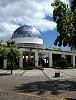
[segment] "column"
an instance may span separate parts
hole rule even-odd
[[[75,65],[75,55],[72,55],[71,58],[71,65],[72,63],[74,67]]]
[[[65,58],[65,54],[64,53],[60,56],[64,58]]]
[[[73,55],[73,65],[75,68],[75,55]]]
[[[48,58],[46,58],[46,63],[48,63]]]
[[[20,51],[21,57],[20,55],[19,66],[21,68],[23,68],[23,55],[22,51]]]
[[[39,56],[39,66],[42,66],[42,54],[41,53],[37,56]]]
[[[38,51],[36,49],[35,54],[35,67],[38,67]]]
[[[49,56],[49,67],[52,67],[53,63],[52,62],[52,53],[50,51]]]
[[[7,67],[7,59],[4,59],[4,63],[3,68],[6,69]]]
[[[73,54],[71,57],[71,64],[73,64]]]

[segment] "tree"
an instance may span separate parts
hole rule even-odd
[[[7,52],[6,45],[1,39],[0,41],[0,56],[2,59],[6,58],[7,55],[6,50]]]
[[[7,50],[6,45],[1,39],[0,41],[0,68],[3,68],[3,63],[4,57],[6,60],[7,54]]]
[[[70,4],[71,2],[70,6],[74,16],[74,19],[73,26],[76,34],[76,0],[71,0]],[[76,40],[76,37],[75,38]],[[75,42],[76,42],[76,41],[75,40]],[[75,47],[75,49],[76,49],[76,48]]]
[[[2,60],[7,59],[8,59],[10,68],[11,69],[11,73],[12,75],[12,71],[16,65],[16,60],[17,62],[20,56],[19,50],[18,49],[18,45],[15,44],[15,41],[10,40],[6,42],[8,43],[4,43],[1,39],[0,41],[0,56]]]
[[[70,0],[72,1],[68,0],[70,1],[71,10],[74,11],[76,8],[76,0]]]
[[[7,47],[8,51],[7,58],[9,60],[9,64],[11,71],[11,75],[12,73],[12,71],[15,65],[16,65],[15,61],[19,59],[20,55],[18,48],[18,45],[15,44],[15,41],[10,40],[8,41],[7,42]]]
[[[67,46],[67,45],[72,48],[76,48],[76,32],[75,28],[76,30],[76,25],[74,25],[74,20],[76,16],[75,17],[76,10],[74,14],[72,11],[68,6],[69,5],[67,5],[59,0],[55,0],[55,2],[51,4],[54,8],[53,15],[53,19],[55,23],[56,21],[57,25],[57,31],[59,32],[59,36],[57,36],[57,38],[54,43],[54,44],[59,46],[64,45],[62,46]]]

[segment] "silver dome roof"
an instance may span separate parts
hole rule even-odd
[[[42,40],[42,38],[39,31],[34,27],[26,25],[21,27],[20,27],[16,29],[12,35],[12,39],[16,38],[27,37],[32,37],[41,38]]]

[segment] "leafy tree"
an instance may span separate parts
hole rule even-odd
[[[7,54],[6,50],[7,51],[6,45],[1,39],[0,41],[0,56],[2,59],[6,58]]]
[[[7,40],[7,47],[8,51],[7,58],[9,60],[9,64],[11,71],[11,75],[12,73],[13,68],[16,66],[16,61],[19,59],[20,55],[18,48],[18,45],[15,44],[15,41],[13,41],[9,40],[8,42]]]
[[[0,42],[0,68],[3,68],[3,61],[6,56],[5,50],[6,52],[6,47],[3,41],[1,39]]]
[[[70,2],[71,9],[73,12],[76,8],[76,0],[69,0]]]
[[[55,0],[55,2],[51,4],[54,8],[53,15],[53,19],[55,23],[56,21],[57,25],[57,31],[59,32],[59,36],[57,36],[57,38],[54,43],[54,44],[59,46],[64,45],[62,46],[67,46],[67,45],[72,48],[76,48],[76,32],[75,28],[76,30],[76,25],[74,25],[74,20],[76,16],[75,17],[76,9],[74,14],[69,7],[64,3],[59,0]]]
[[[8,59],[10,68],[11,69],[11,73],[12,75],[12,71],[16,65],[16,60],[17,62],[20,56],[20,54],[18,49],[18,45],[15,44],[15,41],[10,40],[6,42],[8,43],[4,43],[1,39],[0,41],[0,57],[2,60],[7,59]]]
[[[71,0],[70,4],[71,3],[70,7],[71,5],[71,10],[72,10],[74,17],[74,19],[73,26],[76,34],[76,0]],[[75,38],[76,40],[76,37]],[[75,40],[75,42],[76,42],[76,41]],[[75,47],[75,49],[76,49],[76,48]]]

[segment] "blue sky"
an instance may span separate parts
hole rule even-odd
[[[57,48],[61,48],[63,50],[69,50],[71,49],[67,46],[65,47],[63,46],[59,47],[54,45],[54,42],[56,38],[59,34],[56,30],[55,28],[53,31],[48,31],[40,34],[42,34],[43,41],[44,39],[44,45],[47,47]]]
[[[54,42],[57,37],[59,34],[56,29],[56,27],[54,30],[50,30],[46,32],[43,32],[41,33],[44,41],[44,45],[47,47],[58,48],[60,48],[64,50],[69,50],[71,48],[67,46],[66,47],[62,46],[61,47],[57,46],[54,45]],[[48,20],[53,21],[53,17],[48,16],[44,17]]]
[[[44,45],[46,45],[46,47],[55,47],[53,48],[57,47],[56,48],[58,47],[54,46],[54,41],[56,38],[58,34],[56,30],[56,23],[52,21],[54,20],[52,19],[53,13],[53,6],[52,8],[51,3],[55,0],[0,0],[0,39],[4,41],[6,41],[11,38],[11,36],[15,30],[21,26],[25,25],[29,25],[35,27],[39,30],[40,30],[42,36],[44,41]],[[64,47],[62,46],[61,48],[66,50],[70,48],[67,47]],[[68,1],[70,0],[60,0],[68,4]]]

